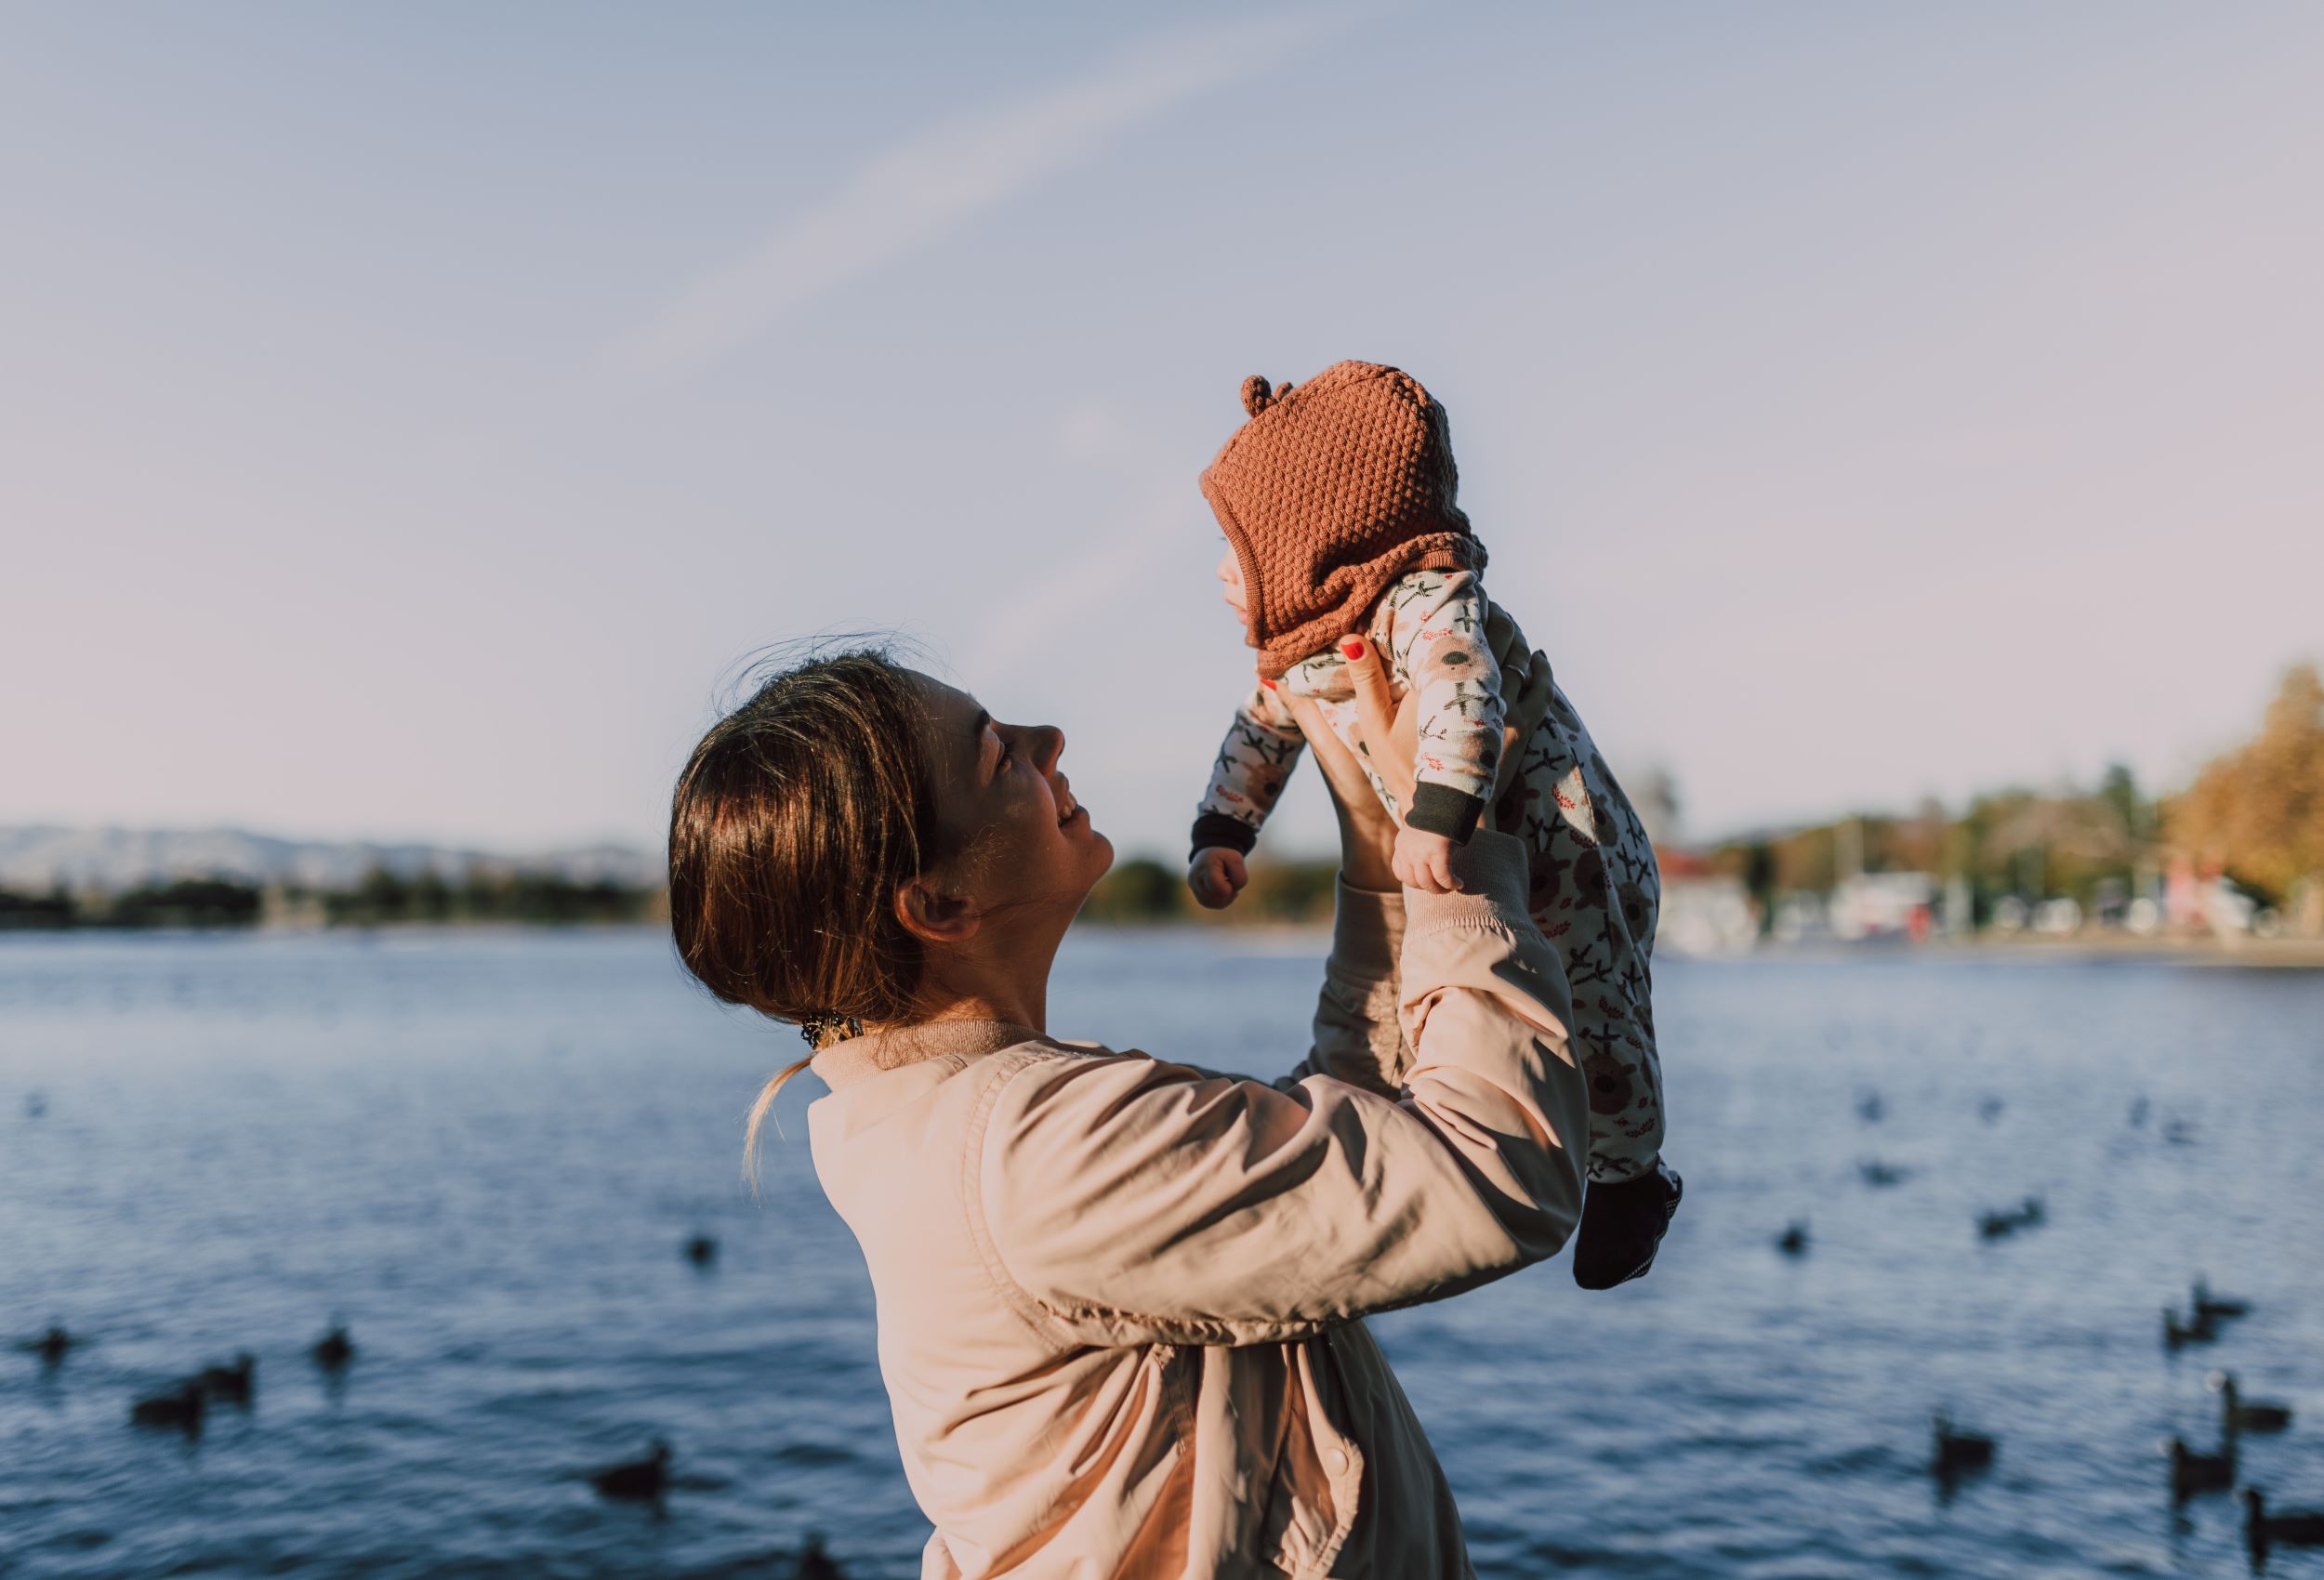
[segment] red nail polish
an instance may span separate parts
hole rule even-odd
[[[1277,683],[1274,678],[1261,678],[1261,684],[1270,691],[1277,690]]]
[[[1350,639],[1341,643],[1341,652],[1345,657],[1352,660],[1363,657],[1365,649],[1360,639]]]

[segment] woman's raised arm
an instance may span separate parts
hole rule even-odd
[[[1523,849],[1512,836],[1482,830],[1455,858],[1465,893],[1406,892],[1399,1016],[1416,1055],[1400,1099],[1319,1074],[1278,1087],[1134,1055],[1030,1061],[997,1087],[970,1177],[997,1275],[1025,1297],[1021,1307],[1082,1342],[1245,1343],[1297,1336],[1339,1319],[1448,1296],[1555,1254],[1572,1231],[1581,1208],[1589,1107],[1585,1086],[1566,1048],[1567,994],[1558,955],[1525,915]]]

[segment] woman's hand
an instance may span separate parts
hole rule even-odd
[[[1327,783],[1340,831],[1342,879],[1354,889],[1388,892],[1400,889],[1393,865],[1398,824],[1381,803],[1355,756],[1333,731],[1312,698],[1278,692],[1296,720]],[[1391,707],[1389,678],[1376,648],[1365,638],[1350,635],[1340,643],[1354,691],[1367,757],[1379,757],[1370,745],[1378,741],[1391,764],[1401,757],[1408,786],[1412,749],[1417,740],[1417,701],[1408,693],[1401,707]],[[1392,787],[1398,782],[1383,773]]]
[[[1341,877],[1353,889],[1393,892],[1401,887],[1393,865],[1399,823],[1384,808],[1357,758],[1333,731],[1312,698],[1278,692],[1300,727],[1327,783],[1341,832]],[[1417,738],[1417,691],[1408,690],[1401,703],[1392,705],[1390,682],[1383,658],[1368,639],[1352,633],[1339,642],[1354,693],[1364,756],[1401,805],[1409,804],[1415,785],[1414,759]],[[1517,729],[1508,727],[1493,798],[1497,799],[1515,770]]]

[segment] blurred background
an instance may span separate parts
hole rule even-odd
[[[815,1189],[801,1134],[812,1077],[785,1094],[760,1206],[738,1178],[741,1113],[798,1044],[691,991],[660,928],[661,831],[678,763],[770,645],[888,632],[1002,718],[1061,724],[1076,791],[1121,853],[1061,959],[1057,1031],[1274,1074],[1299,1054],[1328,906],[1330,819],[1314,773],[1296,775],[1233,919],[1182,927],[1184,830],[1250,662],[1211,576],[1221,540],[1194,478],[1238,423],[1243,375],[1298,380],[1348,356],[1405,366],[1446,403],[1491,588],[1543,650],[1655,831],[1666,882],[1657,1007],[1687,1207],[1652,1279],[1585,1298],[1557,1265],[1377,1324],[1448,1467],[1483,1574],[2324,1573],[2234,1494],[2324,1506],[2324,13],[2054,0],[2036,6],[1059,7],[12,6],[0,25],[0,1571],[33,1574],[911,1574],[923,1536],[890,1435],[860,1257]],[[588,1475],[643,1456],[670,1443],[662,1496],[609,1496]]]

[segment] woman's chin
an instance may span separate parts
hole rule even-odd
[[[1116,852],[1110,838],[1095,827],[1085,810],[1079,812],[1063,827],[1069,843],[1079,849],[1089,884],[1093,884],[1112,867]]]

